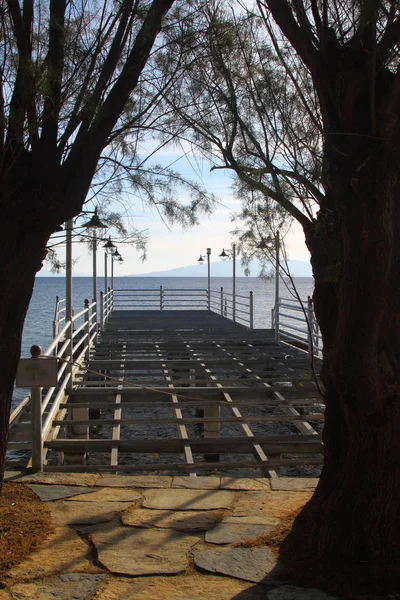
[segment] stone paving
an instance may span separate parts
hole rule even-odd
[[[11,569],[3,579],[0,600],[234,600],[336,600],[320,590],[305,589],[289,584],[280,578],[280,570],[272,551],[264,546],[240,546],[241,542],[254,540],[276,527],[285,514],[303,505],[311,495],[317,480],[280,478],[276,483],[266,479],[238,479],[223,477],[172,477],[81,474],[37,474],[28,476],[9,472],[6,479],[27,484],[48,507],[52,516],[54,531],[23,563]]]

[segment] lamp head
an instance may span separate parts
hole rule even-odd
[[[97,212],[97,208],[96,206],[94,213],[94,214],[89,221],[83,224],[82,223],[82,227],[87,228],[92,228],[101,229],[108,228],[108,226],[103,223],[98,216]]]
[[[201,254],[197,262],[198,262],[200,266],[201,265],[204,263],[204,259]]]
[[[221,258],[221,260],[226,261],[229,257],[229,256],[225,251],[223,248],[221,255],[220,253],[219,258]]]
[[[112,255],[113,253],[116,249],[116,247],[111,240],[111,236],[110,235],[107,241],[103,246],[103,247],[106,251],[107,254]]]

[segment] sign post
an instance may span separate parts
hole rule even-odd
[[[58,369],[58,361],[57,357],[41,357],[41,346],[35,345],[30,348],[31,355],[31,359],[21,359],[17,370],[16,387],[31,387],[31,409],[32,431],[32,470],[35,472],[43,472],[43,452],[42,429],[42,390],[43,386],[50,387],[57,385]]]

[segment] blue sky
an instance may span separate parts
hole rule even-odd
[[[115,265],[115,275],[141,274],[195,264],[200,254],[205,254],[206,248],[210,247],[212,251],[211,260],[217,260],[223,247],[229,248],[233,241],[231,233],[235,226],[231,221],[231,216],[240,210],[240,202],[233,197],[232,180],[228,172],[219,170],[210,171],[210,163],[202,159],[195,161],[186,159],[179,149],[168,148],[154,158],[154,162],[166,165],[173,163],[173,168],[189,179],[201,181],[208,191],[214,194],[220,201],[210,217],[201,217],[200,224],[188,230],[184,230],[178,225],[166,227],[155,210],[151,210],[138,201],[129,210],[129,214],[135,216],[130,219],[137,228],[149,230],[149,240],[146,262],[141,262],[139,252],[129,245],[118,245],[117,236],[110,230],[111,235],[124,259],[124,263]],[[309,257],[301,227],[294,223],[286,239],[287,246],[290,259],[308,261]],[[74,270],[77,274],[92,275],[92,259],[83,244],[74,244],[73,257],[75,261]],[[103,272],[103,260],[99,251],[98,268],[99,275]],[[59,254],[63,259],[63,249],[60,247]]]

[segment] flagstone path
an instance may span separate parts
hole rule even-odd
[[[30,476],[8,472],[6,479],[27,484],[50,510],[55,531],[29,557],[9,571],[0,584],[0,600],[246,600],[336,600],[322,591],[299,588],[280,579],[280,570],[272,551],[264,546],[240,546],[272,530],[288,512],[300,507],[310,498],[317,480],[280,478],[272,487],[269,479],[242,479],[210,477],[174,477],[72,474],[36,474]]]

